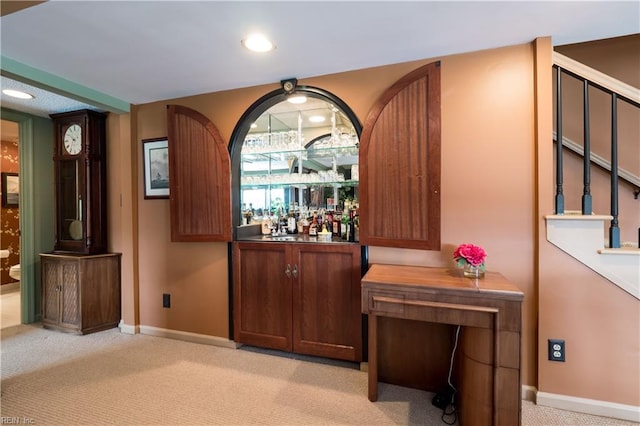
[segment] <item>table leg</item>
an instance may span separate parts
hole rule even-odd
[[[368,398],[371,402],[375,402],[377,400],[378,382],[378,374],[377,359],[378,355],[377,350],[377,316],[369,313],[368,318]]]

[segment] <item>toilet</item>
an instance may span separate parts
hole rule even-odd
[[[20,271],[20,264],[18,264],[10,267],[9,274],[9,276],[15,280],[20,281],[21,276]]]

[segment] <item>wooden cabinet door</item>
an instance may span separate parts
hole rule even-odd
[[[77,261],[60,261],[59,268],[61,288],[60,293],[60,325],[66,327],[76,329],[80,327],[81,323],[80,301],[81,297],[79,279],[79,265]]]
[[[42,267],[43,289],[42,314],[43,323],[54,326],[75,329],[79,328],[81,321],[81,313],[79,308],[80,298],[79,274],[77,261],[61,260],[47,259],[49,260],[43,260]]]
[[[271,243],[267,244],[259,243],[240,242],[234,244],[234,270],[233,274],[234,288],[234,339],[240,343],[292,352],[292,280],[287,273],[287,266],[290,275],[292,270],[290,245],[285,244]]]
[[[213,123],[200,113],[184,106],[169,105],[167,112],[171,225],[171,241],[224,241],[228,242],[232,240],[230,176],[231,176],[230,159],[226,143],[222,138]]]
[[[297,268],[297,275],[293,281],[294,290],[293,299],[293,352],[356,361],[362,361],[362,325],[360,303],[361,258],[359,245],[331,245],[297,244],[293,250],[293,262]]]
[[[42,262],[42,321],[47,324],[56,325],[59,323],[59,314],[60,310],[59,303],[59,272],[58,264],[55,262],[43,259]]]
[[[387,90],[374,105],[365,121],[360,141],[359,161],[360,173],[359,199],[360,203],[360,242],[364,245],[433,250],[440,250],[440,62],[423,66],[405,76]]]

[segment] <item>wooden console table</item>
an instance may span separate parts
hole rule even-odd
[[[489,425],[521,425],[521,390],[520,367],[522,292],[498,273],[488,272],[479,280],[464,278],[461,271],[437,268],[373,264],[362,280],[362,312],[368,315],[368,396],[371,401],[377,401],[379,345],[384,345],[384,336],[378,335],[378,317],[389,317],[409,320],[462,326],[455,358],[456,401],[460,424]],[[430,336],[425,334],[424,338],[428,345],[438,346],[439,342],[429,340]]]

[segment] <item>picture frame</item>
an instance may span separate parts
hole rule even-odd
[[[169,198],[169,174],[168,151],[168,137],[148,139],[142,140],[143,148],[144,197],[146,199],[164,199]]]
[[[1,172],[1,177],[2,203],[2,207],[19,207],[19,177],[18,173]]]

